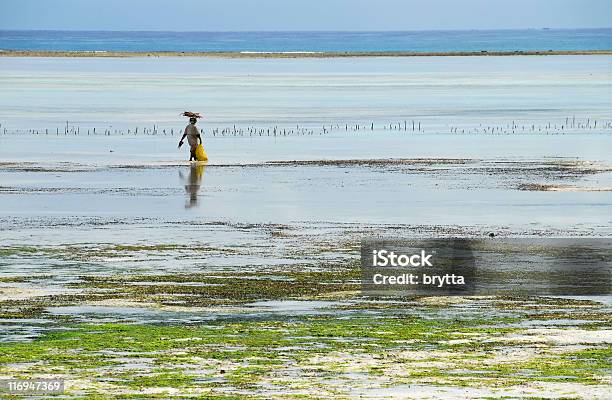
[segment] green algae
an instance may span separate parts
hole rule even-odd
[[[476,377],[484,378],[511,378],[504,381],[509,384],[519,385],[534,381],[543,382],[572,382],[586,384],[599,384],[605,382],[611,371],[610,366],[612,362],[612,345],[601,349],[591,349],[560,354],[543,354],[524,362],[502,363],[490,367],[480,366],[480,370]]]
[[[245,356],[259,356],[258,365],[275,365],[260,360],[286,353],[296,355],[320,352],[323,347],[327,351],[350,350],[358,347],[364,349],[395,347],[404,340],[416,340],[420,343],[435,345],[438,340],[461,337],[460,332],[474,330],[473,326],[485,321],[476,320],[454,321],[429,320],[403,317],[397,318],[381,318],[363,317],[344,320],[326,317],[300,319],[293,322],[271,321],[230,323],[221,325],[187,326],[134,325],[124,324],[76,324],[67,329],[49,332],[31,343],[0,343],[0,362],[6,363],[35,361],[41,359],[51,361],[60,357],[62,363],[74,356],[80,362],[83,354],[102,351],[123,351],[153,354],[181,349],[189,354],[219,355],[223,357],[240,359]],[[286,351],[281,348],[290,347],[302,349]],[[499,328],[500,332],[506,332],[507,328]],[[492,320],[486,320],[489,325]],[[359,340],[366,338],[370,341]]]
[[[3,277],[0,277],[0,283],[18,283],[27,282],[28,279],[26,277],[22,276],[7,276]]]
[[[7,319],[24,319],[37,318],[41,317],[45,315],[45,308],[39,305],[31,306],[21,304],[17,307],[7,306],[5,303],[7,302],[0,302],[0,320]]]
[[[225,304],[233,304],[264,300],[307,298],[315,298],[331,294],[344,292],[346,296],[352,297],[359,288],[359,270],[352,268],[347,268],[334,271],[270,272],[191,274],[156,275],[140,275],[121,277],[114,276],[110,277],[86,276],[81,277],[81,282],[68,285],[73,288],[87,289],[91,293],[111,289],[116,297],[132,299],[139,301],[151,301],[164,305],[203,306]]]
[[[270,320],[246,319],[237,322],[219,321],[208,325],[86,324],[59,321],[43,335],[28,343],[0,343],[0,373],[24,377],[58,373],[70,379],[80,379],[93,383],[85,398],[168,398],[173,395],[153,392],[141,397],[134,392],[144,389],[180,389],[181,397],[193,390],[205,390],[210,392],[193,394],[193,398],[245,398],[252,393],[254,398],[270,398],[267,391],[280,388],[303,390],[309,394],[293,394],[283,391],[283,398],[347,398],[346,389],[356,382],[354,376],[389,387],[398,384],[422,384],[483,387],[499,387],[537,382],[567,382],[592,385],[606,382],[610,375],[610,347],[590,346],[585,350],[570,352],[552,344],[542,345],[524,360],[507,361],[500,357],[508,348],[520,348],[525,345],[504,340],[505,335],[524,332],[522,321],[533,321],[576,320],[581,329],[603,329],[610,325],[610,316],[596,301],[530,297],[499,297],[484,299],[461,299],[479,310],[466,317],[452,311],[462,303],[428,301],[417,297],[379,300],[360,296],[358,259],[339,263],[318,264],[315,269],[292,265],[280,266],[262,271],[244,271],[156,275],[148,274],[85,276],[65,287],[83,289],[84,293],[54,295],[0,302],[0,318],[57,317],[46,314],[46,307],[86,304],[100,300],[125,300],[166,305],[195,306],[241,304],[262,300],[352,299],[357,301],[340,303],[338,315],[275,317]],[[105,257],[184,251],[175,245],[106,246],[104,252],[91,252],[72,259],[79,261]],[[68,259],[66,247],[42,249],[26,248],[12,249],[13,254],[42,255]],[[415,361],[402,356],[406,352],[432,352],[433,356]],[[131,369],[128,364],[149,358],[153,360]],[[370,360],[361,364],[354,362],[361,357]],[[107,389],[96,386],[101,382],[112,387]],[[329,381],[340,381],[337,386],[328,386]],[[226,251],[203,247],[203,251]]]
[[[0,248],[0,257],[6,257],[30,254],[42,253],[41,249],[37,247],[23,246],[4,246]]]
[[[73,324],[66,324],[63,329],[50,331],[29,343],[0,343],[0,373],[10,373],[12,364],[31,363],[30,374],[44,374],[56,370],[77,378],[86,378],[94,381],[111,379],[117,393],[142,388],[214,389],[223,388],[225,395],[246,391],[255,395],[271,385],[313,389],[327,379],[352,380],[347,373],[356,366],[353,358],[366,357],[372,360],[357,369],[369,379],[386,379],[388,384],[413,383],[432,383],[458,386],[523,384],[529,382],[570,381],[585,384],[601,383],[609,373],[611,351],[609,346],[562,353],[545,352],[528,359],[510,362],[504,360],[493,362],[494,357],[510,346],[522,346],[493,339],[502,338],[509,333],[520,333],[524,329],[508,327],[518,320],[511,318],[480,317],[472,318],[424,318],[391,313],[373,315],[361,312],[349,317],[338,318],[329,316],[301,317],[283,321],[273,320],[229,322],[218,322],[207,325]],[[447,356],[439,357],[434,353],[416,363],[400,355],[418,352],[444,351]],[[138,373],[125,368],[126,359],[136,362],[142,358],[153,360],[148,367],[139,367]],[[287,368],[293,368],[294,376],[282,376]],[[445,365],[427,365],[442,361]],[[393,373],[399,368],[402,373]]]
[[[96,244],[44,246],[4,246],[0,247],[0,257],[24,257],[29,256],[44,257],[67,261],[92,261],[109,258],[132,257],[146,255],[153,253],[159,253],[163,254],[171,252],[176,253],[187,252],[191,254],[213,253],[224,254],[235,254],[241,252],[240,248],[224,247],[215,247],[198,244],[175,244],[159,243],[157,244],[136,244],[132,245],[116,244]]]

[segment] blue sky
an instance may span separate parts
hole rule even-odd
[[[612,0],[218,0],[214,1],[204,0],[0,0],[0,29],[112,30],[232,31],[267,30],[430,30],[443,29],[487,29],[612,27]]]

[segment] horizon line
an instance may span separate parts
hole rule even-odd
[[[0,29],[0,32],[103,32],[116,33],[121,32],[138,33],[160,33],[164,32],[179,33],[394,33],[417,32],[468,32],[479,31],[483,32],[500,31],[517,31],[540,30],[562,30],[566,31],[575,30],[612,30],[612,26],[608,27],[583,27],[561,28],[547,27],[512,28],[484,28],[438,29],[384,30],[145,30],[111,30],[89,29],[82,30],[80,29]]]

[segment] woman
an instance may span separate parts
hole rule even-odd
[[[197,127],[196,126],[197,118],[193,117],[190,117],[189,123],[186,127],[183,135],[179,142],[179,149],[183,144],[183,142],[186,136],[190,147],[190,157],[189,161],[197,161],[196,156],[196,149],[198,145],[198,140],[201,145],[202,141],[201,136]]]

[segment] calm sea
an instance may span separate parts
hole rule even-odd
[[[103,51],[194,51],[211,52],[215,51],[274,52],[324,52],[399,51],[428,52],[477,51],[594,50],[612,50],[612,28],[600,29],[567,30],[547,29],[466,31],[418,31],[396,32],[105,32],[83,31],[0,31],[0,49],[9,50]]]

